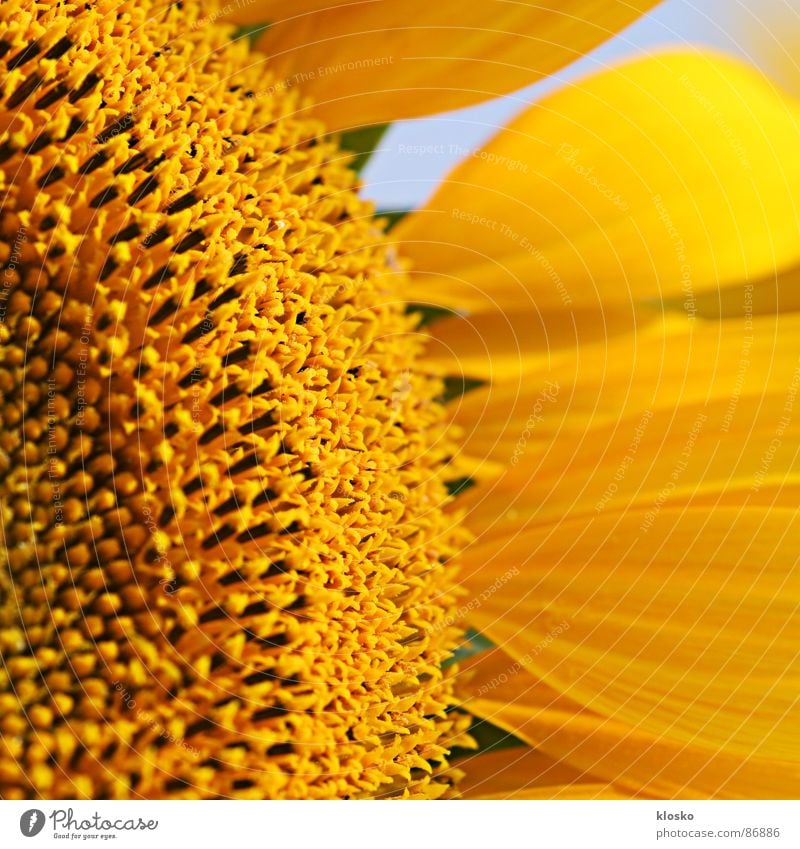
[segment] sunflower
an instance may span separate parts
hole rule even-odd
[[[665,54],[603,72],[533,105],[457,168],[428,204],[391,228],[359,195],[352,146],[377,134],[351,131],[510,93],[589,50],[654,3],[574,0],[557,4],[297,3],[290,17],[277,2],[8,2],[0,10],[0,261],[0,488],[4,569],[0,574],[0,792],[4,798],[326,798],[788,796],[796,794],[795,523],[796,397],[800,384],[791,270],[797,259],[798,105],[745,65],[713,55]],[[475,749],[490,726],[524,745]]]

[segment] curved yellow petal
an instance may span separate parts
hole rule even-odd
[[[437,321],[430,326],[432,338],[426,356],[449,373],[492,382],[509,381],[528,374],[531,359],[577,349],[579,345],[598,344],[617,336],[637,330],[658,317],[658,312],[645,310],[635,311],[624,305],[618,309],[590,309],[570,308],[542,311],[523,309],[514,312],[488,311],[465,316],[455,315]]]
[[[747,401],[726,431],[720,431],[718,423],[730,412],[724,404],[713,407],[690,406],[675,413],[652,417],[647,414],[607,427],[593,428],[578,440],[565,436],[546,451],[531,451],[525,460],[481,487],[470,490],[458,505],[467,511],[467,525],[484,542],[529,528],[557,523],[563,516],[591,518],[601,513],[637,509],[644,512],[647,526],[658,522],[664,505],[689,509],[702,505],[786,505],[800,503],[800,421],[781,426],[786,394],[769,396],[757,414]]]
[[[288,10],[286,3],[256,1],[249,4],[232,4],[229,16],[240,22],[270,21],[271,25],[258,40],[258,48],[269,56],[269,65],[284,85],[299,87],[314,100],[313,113],[323,118],[330,130],[398,120],[455,109],[511,92],[554,72],[591,50],[656,4],[657,0],[563,0],[543,3],[484,0],[472,3],[420,0],[356,0],[352,2],[303,2]]]
[[[758,758],[792,763],[793,792],[800,792],[795,772],[800,765],[800,743],[795,732],[800,715],[800,564],[797,557],[800,510],[756,506],[745,508],[662,508],[658,521],[649,525],[644,510],[566,521],[474,547],[466,553],[465,583],[475,600],[469,622],[560,695],[602,717],[677,746],[697,746],[740,759]]]
[[[640,727],[600,715],[559,694],[501,652],[480,657],[474,667],[478,674],[467,686],[471,695],[466,707],[473,713],[518,736],[541,752],[580,772],[635,794],[663,798],[697,798],[796,799],[800,786],[800,768],[796,762],[753,755],[745,757],[705,745],[701,738],[686,743],[667,735],[654,735]]]
[[[747,315],[766,315],[781,312],[800,312],[800,263],[787,268],[781,270],[779,274],[771,274],[764,278],[745,282],[718,290],[703,293],[696,298],[697,316],[714,319]],[[673,303],[671,307],[680,308],[680,304]]]
[[[454,419],[467,430],[461,444],[468,453],[511,466],[536,463],[548,451],[563,459],[596,429],[606,428],[609,435],[632,441],[643,416],[659,419],[667,427],[675,410],[710,406],[707,431],[749,427],[748,416],[762,415],[762,434],[770,428],[763,415],[774,405],[792,401],[800,352],[800,314],[749,317],[718,322],[667,317],[662,321],[652,321],[639,331],[528,358],[520,375],[508,380],[502,379],[466,394],[454,407]]]
[[[517,800],[522,799],[614,799],[631,798],[629,794],[609,784],[595,780],[585,774],[532,749],[520,747],[474,755],[457,763],[457,768],[466,773],[458,785],[462,798],[471,799]]]
[[[286,18],[289,14],[298,15],[318,12],[327,9],[340,8],[351,4],[352,0],[292,0],[290,9],[287,3],[280,3],[275,0],[255,0],[251,2],[244,0],[225,11],[225,19],[244,25],[263,23]]]
[[[800,180],[800,106],[751,69],[731,59],[713,55],[669,53],[637,61],[591,77],[531,106],[481,150],[458,166],[424,209],[406,218],[392,231],[417,270],[415,292],[417,296],[470,311],[560,308],[564,306],[596,308],[599,304],[678,297],[689,315],[700,292],[768,274],[796,262],[800,254],[800,210],[796,202]]]
[[[603,512],[642,509],[657,518],[663,506],[800,504],[800,418],[795,411],[800,405],[800,315],[698,323],[662,334],[656,328],[603,345],[587,345],[572,358],[530,367],[528,382],[480,388],[461,399],[457,419],[474,423],[463,442],[465,450],[506,467],[493,483],[468,492],[461,502],[468,511],[468,525],[482,539],[518,532],[521,528],[558,522],[562,517],[595,516]]]

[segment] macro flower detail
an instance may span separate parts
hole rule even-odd
[[[3,11],[2,223],[5,296],[0,377],[3,540],[10,568],[2,573],[2,795],[71,797],[440,795],[450,791],[443,756],[460,738],[465,720],[453,712],[452,676],[440,667],[458,641],[452,559],[466,537],[446,511],[454,445],[443,419],[441,380],[421,362],[423,343],[397,289],[396,263],[355,191],[347,160],[314,119],[293,119],[294,94],[258,96],[270,81],[249,65],[246,39],[234,41],[230,25],[195,26],[191,4],[101,2],[91,6],[7,4]]]
[[[655,4],[652,0],[481,1],[252,2],[7,0],[0,7],[0,797],[8,799],[795,798],[800,793],[797,551],[800,214],[800,102],[746,62],[702,50],[666,50],[522,91],[603,42]],[[479,147],[456,146],[462,159],[419,207],[381,216],[363,196],[358,172],[389,123],[505,96],[520,105],[516,117]]]

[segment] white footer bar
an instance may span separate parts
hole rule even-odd
[[[652,802],[648,801],[422,802],[181,802],[171,801],[26,802],[0,801],[0,847],[103,844],[118,847],[213,847],[217,849],[239,849],[250,845],[282,849],[482,849],[538,849],[542,847],[641,849],[648,847],[741,847],[777,849],[800,848],[800,801]]]

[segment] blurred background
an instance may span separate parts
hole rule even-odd
[[[735,55],[761,68],[779,85],[800,96],[800,45],[785,41],[785,33],[800,31],[800,0],[667,0],[618,36],[556,75],[512,95],[473,107],[428,118],[395,123],[382,139],[363,173],[365,196],[375,201],[380,210],[400,211],[420,205],[455,164],[482,144],[528,104],[542,98],[555,89],[622,61],[666,49],[713,49]]]

